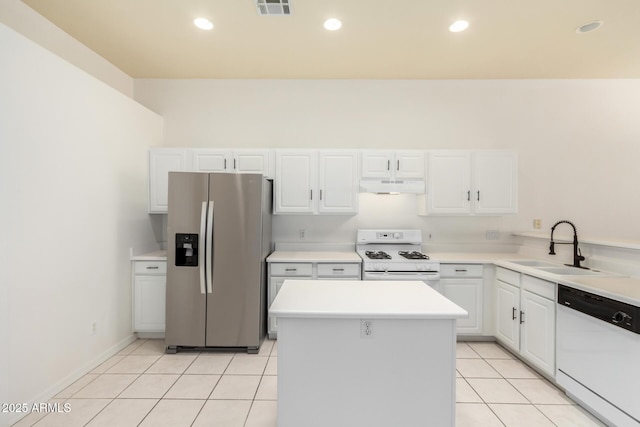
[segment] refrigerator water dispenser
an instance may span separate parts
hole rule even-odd
[[[190,234],[176,233],[175,244],[176,244],[175,257],[175,266],[183,266],[198,267],[198,234]]]

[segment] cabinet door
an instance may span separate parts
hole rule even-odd
[[[149,151],[149,190],[148,213],[167,213],[168,209],[168,173],[172,171],[185,171],[189,170],[187,158],[187,151],[182,149],[157,149]]]
[[[518,191],[517,176],[517,158],[515,153],[507,151],[482,151],[473,153],[473,180],[472,199],[474,203],[474,212],[480,214],[502,214],[517,213],[517,195]]]
[[[160,275],[136,275],[134,285],[134,328],[136,332],[165,332],[165,312],[166,290],[166,276]]]
[[[523,289],[521,299],[521,309],[523,317],[521,327],[521,340],[520,349],[521,355],[530,361],[551,376],[555,376],[555,302],[527,291]]]
[[[520,327],[519,323],[520,297],[520,289],[498,280],[496,283],[496,336],[504,344],[516,351],[519,351],[519,338]]]
[[[424,152],[420,151],[397,151],[395,154],[395,160],[394,165],[396,178],[415,178],[424,179],[425,175],[425,161]]]
[[[231,163],[232,163],[231,152],[228,150],[197,149],[192,151],[193,159],[193,169],[197,172],[232,172]]]
[[[366,150],[361,152],[362,160],[362,167],[361,178],[389,178],[393,176],[393,152],[388,150]]]
[[[482,333],[482,311],[483,279],[441,279],[440,282],[443,288],[443,295],[467,311],[469,315],[467,319],[457,319],[457,332],[460,334],[478,334]]]
[[[353,214],[357,213],[358,189],[358,168],[357,155],[355,151],[336,152],[327,151],[319,153],[319,188],[318,213]]]
[[[471,159],[469,151],[435,151],[429,153],[427,170],[428,178],[427,213],[436,214],[470,214],[470,163]]]
[[[270,178],[272,177],[272,159],[271,152],[264,150],[235,150],[233,154],[232,170],[237,173],[258,173]]]
[[[317,201],[319,195],[316,189],[316,156],[315,152],[305,151],[281,151],[276,154],[275,206],[275,213],[279,214],[284,213],[314,213]]]

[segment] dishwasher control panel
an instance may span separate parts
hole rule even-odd
[[[558,289],[557,304],[573,309],[595,318],[635,333],[640,335],[640,307],[629,304],[559,284]]]

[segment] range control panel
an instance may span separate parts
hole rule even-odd
[[[377,232],[375,237],[379,240],[398,240],[403,239],[403,232]]]
[[[417,229],[361,229],[357,231],[357,244],[374,244],[378,243],[383,244],[422,244],[422,231]]]

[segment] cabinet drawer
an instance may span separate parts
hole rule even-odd
[[[148,275],[150,274],[165,275],[167,270],[165,261],[134,261],[134,271],[136,275],[143,274]]]
[[[551,282],[541,279],[523,274],[522,277],[521,287],[523,289],[551,300],[555,300],[555,283]]]
[[[318,266],[317,273],[318,277],[346,277],[360,278],[360,264],[354,263],[349,264],[347,263],[333,263],[329,264],[320,263]]]
[[[483,277],[483,266],[475,264],[441,264],[441,277]]]
[[[496,278],[501,281],[514,285],[518,287],[520,286],[520,273],[500,267],[496,267]]]
[[[271,276],[312,276],[312,263],[271,263]]]

